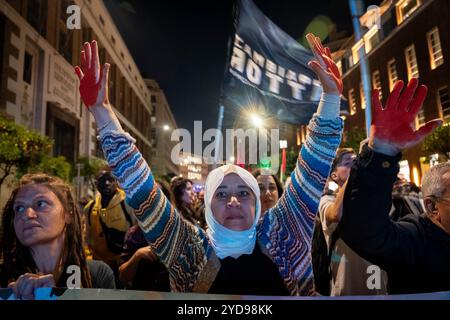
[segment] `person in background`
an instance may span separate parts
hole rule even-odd
[[[160,262],[158,258],[149,245],[142,230],[138,225],[133,225],[128,231],[125,237],[123,247],[123,251],[120,257],[119,274],[119,278],[123,285],[127,289],[170,292],[169,276],[167,268]],[[168,200],[174,201],[174,198],[167,183],[163,181],[156,182]]]
[[[314,270],[316,289],[319,293],[332,296],[367,295],[381,295],[387,293],[387,274],[383,271],[381,275],[380,284],[379,288],[374,289],[367,286],[367,280],[368,276],[367,271],[369,266],[374,265],[357,255],[339,236],[337,229],[340,219],[345,213],[342,209],[342,201],[336,200],[342,198],[345,190],[344,186],[350,174],[351,168],[356,157],[354,149],[344,148],[338,150],[337,154],[332,166],[327,189],[321,199],[319,206],[319,215],[320,223],[316,224],[314,233],[319,232],[323,234],[326,243],[325,252],[329,259],[324,259],[323,266],[314,265]],[[313,237],[313,264],[315,251],[319,246],[320,236]],[[326,288],[320,288],[322,285],[319,277],[325,275]],[[325,271],[320,269],[325,267]]]
[[[115,274],[118,288],[121,284],[118,280],[118,264],[123,245],[124,238],[126,233],[133,223],[130,213],[131,209],[126,206],[125,199],[125,192],[119,188],[116,180],[112,174],[110,168],[103,168],[96,174],[96,184],[98,192],[94,199],[87,204],[84,209],[84,215],[87,222],[86,227],[87,237],[89,250],[92,254],[93,259],[103,261],[111,267]]]
[[[277,176],[272,174],[262,174],[262,169],[258,169],[252,172],[253,175],[256,179],[258,183],[260,189],[261,211],[261,219],[263,219],[264,215],[270,208],[274,207],[283,193],[283,187]]]
[[[174,196],[176,206],[179,212],[183,218],[192,223],[196,225],[200,226],[200,222],[197,218],[196,212],[192,208],[195,202],[195,193],[193,189],[193,183],[191,180],[181,177],[177,177],[172,179],[171,186],[171,190]]]
[[[345,243],[359,255],[377,265],[388,273],[390,294],[422,293],[444,291],[450,291],[450,164],[444,164],[433,167],[423,176],[422,187],[426,214],[419,216],[410,214],[396,222],[389,218],[392,202],[392,190],[399,171],[399,163],[403,150],[417,145],[443,121],[438,119],[430,121],[415,131],[414,122],[427,96],[427,87],[419,84],[418,79],[411,79],[405,90],[403,81],[397,81],[383,109],[380,100],[378,90],[374,90],[372,97],[373,117],[369,142],[358,156],[353,167],[347,184],[343,201],[344,212],[339,225],[339,233]]]
[[[18,187],[13,190],[10,197],[3,210],[2,222],[3,230],[1,256],[3,267],[0,276],[1,286],[12,288],[16,299],[34,299],[34,289],[41,287],[67,287],[70,274],[69,267],[74,266],[78,267],[80,272],[80,284],[82,288],[115,288],[114,275],[111,269],[103,262],[86,259],[83,243],[81,217],[69,185],[60,179],[46,174],[27,174],[20,179]]]

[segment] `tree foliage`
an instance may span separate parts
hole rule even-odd
[[[85,177],[85,178],[89,183],[92,193],[95,193],[96,189],[95,180],[95,175],[99,172],[101,168],[105,167],[108,165],[106,161],[106,160],[96,157],[80,157],[77,162],[77,163],[82,165],[81,166],[80,175]]]
[[[41,163],[34,168],[32,168],[28,171],[33,172],[40,172],[49,174],[60,178],[67,182],[72,182],[72,165],[67,161],[65,157],[61,156],[57,157],[44,156]]]
[[[344,132],[343,140],[341,144],[342,149],[343,148],[351,148],[356,152],[358,152],[360,148],[360,143],[364,140],[366,139],[366,130],[363,128],[355,127],[351,129]]]
[[[8,176],[13,173],[14,168],[19,175],[27,172],[31,168],[38,166],[48,154],[52,147],[53,141],[49,138],[26,129],[0,116],[0,187]]]
[[[450,125],[448,124],[438,128],[431,134],[425,139],[422,145],[422,150],[428,154],[428,155],[437,153],[441,157],[446,161],[450,160]]]

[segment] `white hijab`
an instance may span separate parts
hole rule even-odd
[[[207,233],[217,256],[221,259],[225,258],[229,256],[236,258],[243,254],[251,254],[254,249],[256,241],[256,226],[261,213],[260,194],[258,183],[251,173],[241,167],[229,164],[222,166],[214,170],[208,175],[205,186],[205,216],[208,227]],[[256,198],[255,215],[255,219],[250,229],[242,231],[235,231],[227,228],[216,221],[211,210],[211,202],[215,192],[222,182],[225,176],[232,173],[237,174],[253,192]]]

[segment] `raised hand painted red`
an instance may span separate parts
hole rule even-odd
[[[438,126],[443,122],[438,119],[430,121],[416,131],[414,125],[415,119],[423,104],[427,95],[427,87],[423,85],[418,86],[418,79],[411,79],[406,89],[402,92],[404,85],[403,81],[397,81],[392,91],[387,100],[385,108],[383,108],[379,97],[379,90],[374,90],[372,96],[373,114],[371,128],[371,141],[375,148],[380,147],[389,149],[398,152],[403,149],[411,147],[419,143]]]
[[[308,34],[306,37],[313,52],[315,56],[316,60],[310,61],[309,65],[318,76],[326,93],[331,93],[342,94],[343,88],[343,82],[338,68],[332,58],[330,49],[322,45],[320,38],[316,37],[312,34]]]
[[[98,50],[96,41],[95,40],[90,43],[84,43],[84,49],[81,53],[81,69],[79,66],[75,67],[75,71],[80,80],[80,86],[79,88],[81,97],[85,105],[89,107],[101,102],[99,98],[99,94],[101,90],[103,73],[99,66],[98,55]]]

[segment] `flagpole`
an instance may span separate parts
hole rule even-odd
[[[217,125],[218,134],[215,143],[216,141],[215,148],[215,160],[213,166],[213,168],[217,168],[219,161],[219,157],[221,153],[220,147],[221,143],[222,135],[222,130],[224,114],[224,107],[222,102],[219,107],[219,113]]]
[[[371,118],[371,84],[370,71],[369,64],[365,52],[365,46],[362,46],[360,49],[358,54],[360,59],[359,60],[361,76],[363,87],[364,94],[366,102],[365,116],[366,120],[366,133],[368,138],[370,134]],[[349,4],[352,18],[353,26],[354,30],[355,40],[357,43],[362,37],[361,27],[359,19],[363,12],[364,3],[363,0],[349,0]],[[364,99],[364,97],[360,98]]]

